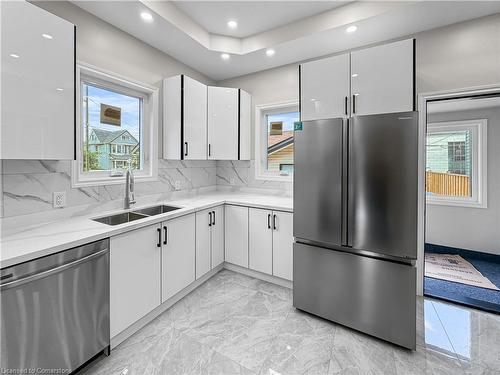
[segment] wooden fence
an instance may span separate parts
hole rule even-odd
[[[427,171],[426,174],[426,192],[430,192],[438,195],[466,197],[470,195],[470,177],[465,175],[446,173]]]

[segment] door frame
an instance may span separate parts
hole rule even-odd
[[[423,296],[424,272],[424,257],[425,235],[425,221],[426,207],[425,184],[426,137],[427,129],[427,102],[439,99],[451,99],[466,96],[490,94],[500,93],[500,83],[496,84],[452,89],[440,91],[422,93],[418,94],[419,125],[418,126],[418,214],[417,221],[418,225],[417,234],[417,260],[416,264],[417,270],[417,295]]]

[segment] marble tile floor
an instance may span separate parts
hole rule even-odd
[[[289,375],[296,374],[322,375],[347,374],[500,374],[500,316],[473,310],[425,298],[418,300],[417,323],[418,338],[416,351],[409,351],[292,308],[292,290],[226,270],[223,270],[112,351],[110,357],[100,357],[81,372],[86,375],[201,374]]]

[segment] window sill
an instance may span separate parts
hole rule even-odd
[[[488,208],[486,202],[482,202],[467,200],[460,200],[444,199],[426,198],[426,204],[434,205],[439,206],[450,206],[454,207],[473,208],[484,209]]]

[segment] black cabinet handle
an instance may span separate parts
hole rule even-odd
[[[353,109],[353,114],[357,113],[356,112],[356,97],[355,93],[352,97],[352,101],[353,101],[352,105]]]
[[[349,97],[345,96],[345,115],[348,115],[348,98]]]
[[[164,237],[163,244],[166,245],[167,245],[168,232],[167,231],[167,226],[163,226],[164,232]]]
[[[210,211],[209,214],[209,222],[208,226],[210,227],[212,224],[212,211]]]
[[[216,223],[215,218],[215,211],[212,211],[213,215],[213,220],[212,225],[214,225],[214,227]]]
[[[211,144],[208,144],[208,156],[211,156]]]
[[[271,214],[268,214],[268,229],[271,229],[270,218],[271,218]]]
[[[161,229],[159,228],[157,228],[158,238],[157,247],[161,247]]]
[[[185,147],[185,151],[184,156],[188,156],[188,142],[184,142]]]
[[[276,218],[277,218],[275,214],[273,216],[273,229],[275,230],[277,229],[276,224]]]

